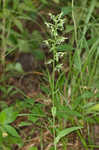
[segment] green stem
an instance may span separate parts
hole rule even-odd
[[[81,131],[77,131],[78,136],[79,136],[82,143],[85,148],[85,150],[88,150],[88,148],[87,144],[85,140],[82,136],[80,132]]]
[[[53,108],[55,105],[55,51],[53,51],[53,66],[52,79],[52,96],[53,104]],[[55,140],[55,116],[53,116],[53,130],[54,142]],[[56,150],[56,144],[54,144],[54,149]]]
[[[54,150],[56,150],[55,137],[56,137],[55,134],[55,116],[53,116],[53,130],[54,142]]]
[[[2,46],[1,55],[2,69],[3,72],[5,65],[5,60],[6,46],[6,41],[5,37],[6,31],[5,32],[6,28],[6,19],[4,15],[2,22],[3,26],[2,24]],[[5,2],[6,4],[5,0],[3,0],[3,13],[5,16]]]
[[[72,0],[72,16],[74,24],[74,28],[75,36],[76,45],[78,48],[77,35],[77,27],[75,17],[74,12],[73,8],[74,10],[74,0]]]

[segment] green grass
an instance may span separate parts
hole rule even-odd
[[[99,105],[98,101],[99,97],[99,25],[99,21],[98,17],[97,10],[99,10],[99,3],[95,0],[87,1],[89,0],[75,2],[74,0],[72,2],[63,0],[64,1],[56,1],[48,2],[47,0],[35,2],[33,4],[32,0],[28,2],[24,1],[22,2],[18,2],[14,1],[12,5],[3,1],[3,4],[1,16],[0,31],[2,32],[0,45],[1,45],[0,56],[0,60],[3,74],[0,80],[0,90],[2,93],[1,100],[2,98],[2,103],[0,107],[1,111],[0,113],[1,117],[0,121],[0,142],[1,148],[5,150],[5,144],[9,150],[13,147],[13,144],[18,144],[18,139],[20,142],[19,147],[23,146],[23,144],[15,129],[21,132],[21,128],[19,126],[14,128],[9,124],[16,120],[12,108],[16,108],[18,117],[27,116],[27,120],[20,123],[21,126],[25,126],[29,127],[31,124],[39,126],[41,147],[42,150],[44,149],[43,140],[43,129],[49,131],[52,137],[52,147],[49,149],[57,150],[60,143],[63,150],[68,149],[68,142],[70,133],[76,135],[79,139],[82,144],[84,150],[93,149],[99,145],[95,145],[91,130],[91,127],[99,123],[98,115],[99,113]],[[21,70],[21,65],[15,65],[12,63],[7,65],[6,62],[7,57],[13,53],[15,54],[19,51],[20,52],[29,52],[39,59],[44,59],[45,55],[40,49],[40,45],[42,44],[43,40],[42,34],[39,31],[43,29],[45,33],[46,37],[45,44],[47,44],[49,52],[48,53],[51,57],[46,62],[46,72],[42,70],[44,79],[41,84],[41,89],[45,95],[37,95],[41,99],[46,99],[45,102],[50,101],[47,111],[46,108],[46,104],[39,103],[35,103],[35,99],[29,98],[25,93],[11,85],[8,85],[7,82],[10,78],[14,76],[14,71],[18,72],[19,76],[24,75],[19,73]],[[24,98],[23,102],[19,99],[12,104],[11,111],[9,108],[7,113],[12,114],[11,122],[5,123],[6,117],[6,111],[8,107],[6,103],[6,99],[17,93],[21,93]],[[28,21],[30,21],[32,25],[35,24],[39,26],[40,30],[33,29],[31,34],[28,28]],[[54,13],[49,15],[51,16],[46,15],[46,8],[54,6],[55,4]],[[43,22],[40,26],[37,21],[40,16]],[[39,11],[43,12],[45,16],[43,15],[39,16]],[[5,140],[4,133],[6,133],[6,143],[3,141]],[[15,141],[12,140],[15,133]],[[11,133],[11,126],[13,129],[13,133]],[[8,144],[10,138],[12,143]],[[30,149],[37,149],[36,146]],[[18,7],[20,3],[22,9]],[[47,27],[45,27],[44,22],[46,22]],[[25,23],[27,25],[23,31]],[[25,15],[24,11],[28,12]],[[47,19],[48,16],[51,19]],[[26,113],[23,113],[25,109]],[[43,119],[42,123],[40,119]],[[59,9],[61,11],[56,11]],[[15,26],[17,30],[14,29]]]
[[[99,42],[98,37],[97,39],[96,37],[94,42],[89,44],[89,43],[92,38],[93,40],[94,36],[90,37],[90,40],[87,40],[86,35],[89,29],[89,24],[91,25],[90,20],[92,19],[92,14],[96,5],[96,1],[91,1],[83,26],[84,27],[79,29],[80,25],[76,23],[76,18],[75,20],[77,14],[75,13],[76,9],[75,5],[74,7],[74,3],[72,0],[72,19],[74,23],[74,40],[76,44],[76,47],[74,48],[74,52],[65,51],[65,45],[63,51],[62,48],[62,43],[61,45],[61,49],[59,49],[63,52],[66,52],[68,56],[66,61],[67,61],[69,65],[68,66],[69,70],[67,76],[65,76],[65,72],[60,73],[59,72],[57,81],[55,81],[55,72],[56,68],[55,64],[56,64],[54,61],[53,68],[52,77],[48,72],[49,84],[52,92],[52,104],[54,100],[55,115],[53,119],[53,123],[54,125],[53,127],[56,131],[56,135],[58,134],[56,129],[55,128],[55,118],[58,118],[59,123],[61,130],[65,131],[63,129],[63,123],[62,125],[63,120],[71,122],[72,127],[73,126],[78,125],[86,125],[90,126],[90,123],[94,123],[95,122],[94,117],[91,117],[88,115],[91,113],[94,115],[99,110],[98,108],[93,111],[93,112],[89,112],[90,107],[97,103],[96,100],[99,96],[96,96],[95,90],[96,88],[94,87],[96,79],[98,82],[98,77],[96,74],[98,67],[97,69],[97,64],[99,64],[99,56],[97,55]],[[80,131],[76,131],[85,149],[88,150],[88,146],[86,142],[86,140]],[[60,53],[56,50],[58,50],[57,46],[55,47],[54,48],[52,43],[52,47],[49,49],[53,49],[52,53],[55,55],[55,53]],[[53,36],[53,31],[50,31],[52,36],[51,40],[57,41],[58,37],[53,39],[54,35]],[[52,60],[56,61],[54,55]],[[56,27],[53,29],[54,27],[50,28],[55,31]],[[98,88],[97,90],[97,95],[98,93]],[[54,137],[55,135],[55,130],[54,132]],[[88,132],[88,129],[85,131]],[[89,135],[87,136],[90,136],[90,132]],[[58,64],[60,64],[59,61]],[[65,89],[65,91],[62,90]],[[56,150],[56,145],[55,148]]]

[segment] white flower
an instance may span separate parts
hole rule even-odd
[[[3,132],[2,135],[3,137],[7,137],[9,135],[5,132]]]

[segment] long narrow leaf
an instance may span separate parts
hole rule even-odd
[[[58,136],[55,138],[54,144],[57,144],[61,138],[76,130],[83,128],[84,127],[79,126],[77,127],[73,127],[65,129],[59,132]]]

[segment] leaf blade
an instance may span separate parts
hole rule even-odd
[[[55,138],[54,144],[57,144],[61,138],[65,136],[74,131],[82,128],[83,127],[79,126],[77,127],[71,127],[63,130],[59,132],[58,136]]]

